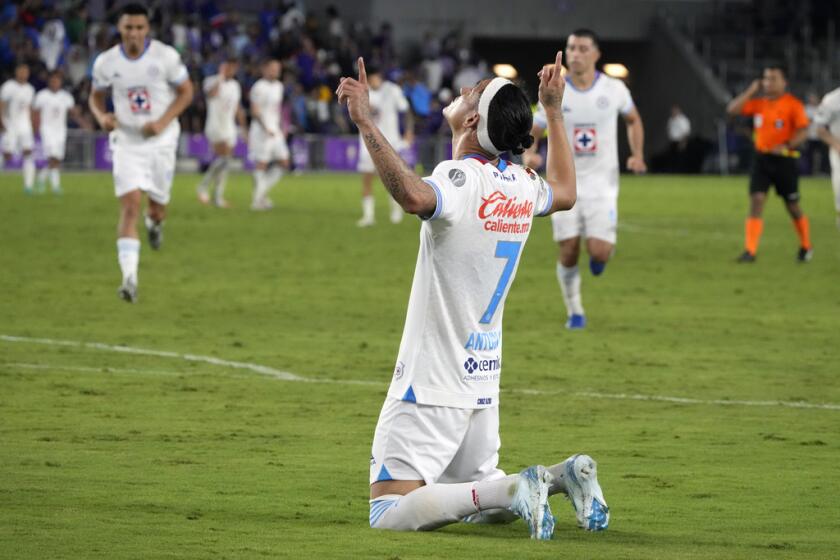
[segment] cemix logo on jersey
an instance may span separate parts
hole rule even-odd
[[[477,359],[471,356],[465,360],[463,366],[467,373],[463,378],[464,381],[496,381],[499,379],[502,362],[500,356],[490,359]]]
[[[527,233],[530,229],[530,219],[533,215],[534,206],[533,202],[526,200],[520,202],[516,196],[509,197],[501,191],[495,191],[487,197],[482,197],[483,202],[478,210],[478,216],[481,220],[485,220],[484,229],[488,231],[503,233]],[[527,220],[527,223],[518,223],[522,220]]]

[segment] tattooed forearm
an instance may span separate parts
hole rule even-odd
[[[431,188],[407,166],[396,151],[375,127],[371,125],[362,131],[362,137],[385,187],[396,202],[407,212],[422,215],[430,215],[435,211],[436,198]]]

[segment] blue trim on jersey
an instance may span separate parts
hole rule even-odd
[[[387,500],[379,500],[371,502],[370,507],[370,513],[369,517],[370,525],[373,528],[377,523],[384,513],[399,502],[399,499],[391,499]]]
[[[140,60],[145,54],[149,48],[152,40],[147,38],[145,44],[144,48],[140,55],[136,58],[132,58],[128,57],[123,47],[123,43],[120,43],[119,48],[120,53],[122,54],[125,59],[132,62]]]
[[[493,164],[487,158],[480,154],[474,153],[463,155],[462,160],[470,159],[474,159],[478,161],[483,164],[490,164],[492,165],[501,171],[503,171],[507,168],[510,163],[500,158],[498,164]]]
[[[572,79],[567,75],[566,79],[567,84],[571,86],[574,90],[578,92],[583,93],[590,91],[594,88],[599,79],[602,74],[599,70],[595,72],[595,77],[592,83],[589,88],[585,89],[580,89],[576,87],[573,83]]]
[[[416,397],[411,386],[409,386],[406,392],[402,398],[401,400],[407,402],[416,403]],[[384,469],[384,464],[383,466],[383,471]]]
[[[543,185],[546,185],[548,192],[548,201],[546,206],[537,216],[543,216],[547,215],[550,211],[553,205],[553,189],[550,185],[545,183],[544,180],[540,179]]]
[[[424,219],[429,220],[433,220],[437,218],[441,214],[442,210],[442,193],[440,189],[432,179],[425,178],[422,180],[432,187],[435,193],[436,199],[436,206],[434,211],[432,215]]]
[[[383,464],[377,477],[376,482],[394,480],[387,469],[384,464]]]

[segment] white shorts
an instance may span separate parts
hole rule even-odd
[[[237,137],[237,132],[235,128],[223,129],[209,128],[205,130],[205,135],[211,144],[225,143],[227,145],[232,148],[236,145]]]
[[[361,173],[377,173],[376,169],[369,152],[366,147],[365,143],[360,139],[359,141],[358,154],[357,171]],[[399,153],[404,149],[404,142],[401,140],[394,142],[390,142],[393,148]]]
[[[835,149],[829,149],[829,157],[831,169],[831,175],[832,183],[835,199],[835,208],[838,213],[840,213],[840,153],[839,155]]]
[[[66,135],[61,137],[51,137],[42,135],[41,141],[42,151],[44,157],[61,161],[65,159],[66,139]]]
[[[259,162],[266,163],[281,160],[289,160],[289,151],[286,142],[285,137],[282,132],[273,136],[268,135],[260,128],[252,127],[249,132],[248,145],[248,159],[254,162]]]
[[[5,154],[16,154],[32,150],[34,146],[34,136],[31,128],[16,128],[6,129],[2,138],[2,152]]]
[[[577,237],[582,237],[602,240],[615,245],[617,238],[617,198],[603,198],[578,200],[572,210],[557,212],[551,215],[553,238],[557,242]]]
[[[384,404],[375,430],[370,463],[370,484],[385,480],[423,480],[426,484],[467,482],[500,478],[506,474],[498,468],[498,452],[501,444],[499,434],[499,408],[465,409],[417,404],[388,397]]]
[[[113,172],[116,197],[120,197],[130,192],[138,189],[147,193],[150,199],[160,204],[165,205],[169,203],[176,162],[176,147],[167,147],[113,148]]]

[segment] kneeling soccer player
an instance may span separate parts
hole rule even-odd
[[[393,379],[375,431],[370,468],[370,524],[372,528],[399,530],[431,530],[454,522],[506,522],[522,517],[534,539],[550,539],[556,523],[548,505],[548,495],[564,491],[573,501],[580,526],[592,530],[606,529],[610,515],[597,480],[595,462],[587,455],[577,455],[551,467],[535,465],[509,477],[498,468],[499,432],[499,383],[501,366],[502,318],[504,301],[534,218],[574,206],[576,188],[573,161],[563,129],[562,101],[564,85],[558,52],[556,66],[546,66],[540,74],[540,98],[546,110],[550,134],[546,182],[531,170],[500,159],[502,151],[521,153],[533,142],[531,113],[526,95],[512,83],[501,78],[480,81],[474,88],[465,88],[443,112],[453,132],[453,160],[440,163],[429,178],[421,179],[408,168],[375,125],[371,114],[363,59],[359,61],[359,79],[343,78],[338,89],[339,102],[345,102],[387,189],[404,210],[422,218],[419,253],[403,337]]]

